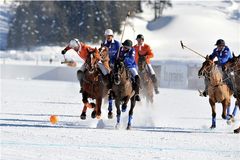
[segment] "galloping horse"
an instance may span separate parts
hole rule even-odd
[[[224,65],[224,69],[229,73],[234,75],[233,76],[231,80],[232,80],[234,87],[236,91],[236,99],[237,99],[236,103],[233,113],[234,116],[236,109],[236,107],[237,105],[240,109],[240,54],[239,56],[235,56],[233,53],[233,58],[227,63]],[[234,133],[240,133],[240,125],[239,128],[236,129],[235,128]]]
[[[133,87],[132,86],[130,72],[126,69],[124,64],[122,61],[118,60],[116,60],[114,64],[113,75],[113,80],[112,93],[115,100],[115,104],[117,111],[117,121],[116,128],[118,128],[120,124],[120,118],[121,114],[120,105],[122,102],[122,111],[125,112],[127,107],[127,102],[128,104],[129,99],[131,99],[131,104],[129,112],[128,122],[127,129],[131,129],[131,122],[133,114],[133,110],[135,106],[136,101],[135,100]]]
[[[200,70],[199,69],[199,74],[204,76],[209,79],[208,91],[209,97],[209,102],[211,106],[212,112],[212,124],[210,128],[216,128],[216,112],[215,103],[222,103],[223,110],[222,111],[222,118],[225,119],[231,119],[231,118],[226,112],[229,107],[230,107],[231,99],[232,92],[231,91],[228,87],[226,83],[224,83],[223,79],[223,75],[221,71],[220,71],[218,67],[214,62],[214,61],[209,59],[209,56],[206,56],[206,58],[205,63],[204,61]]]
[[[141,80],[141,86],[143,90],[143,94],[146,99],[147,103],[153,103],[153,95],[154,97],[153,90],[154,88],[153,83],[151,78],[150,78],[151,76],[148,70],[146,61],[146,57],[144,56],[139,55],[138,68],[139,73]]]
[[[86,114],[87,108],[94,108],[93,113],[92,111],[91,117],[94,118],[97,116],[98,120],[99,119],[101,115],[101,109],[102,101],[103,97],[107,96],[108,91],[107,84],[108,86],[108,81],[107,77],[102,74],[99,68],[98,62],[96,58],[95,59],[95,54],[98,50],[96,48],[95,51],[89,54],[87,58],[85,63],[86,65],[86,70],[84,73],[84,75],[82,87],[82,100],[84,104],[84,106],[81,115],[81,119],[86,119]],[[102,46],[99,50],[101,57],[107,58],[108,55],[107,48],[103,47]],[[96,99],[96,104],[88,102],[88,98]]]

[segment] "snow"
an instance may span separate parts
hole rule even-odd
[[[142,33],[145,37],[145,42],[150,44],[155,54],[155,59],[169,59],[173,58],[184,59],[201,59],[198,55],[193,54],[187,50],[183,50],[180,46],[180,40],[182,40],[184,44],[204,55],[211,54],[216,40],[221,38],[224,39],[231,50],[238,54],[240,47],[240,17],[239,15],[240,1],[232,1],[233,4],[229,3],[226,1],[179,1],[173,1],[173,7],[165,10],[162,18],[152,22],[153,16],[152,10],[145,6],[144,7],[144,12],[136,15],[138,16],[128,21],[134,26],[127,25],[123,40],[124,39],[129,38],[135,41],[136,35]],[[235,19],[230,17],[235,16]],[[134,28],[135,32],[132,32]]]
[[[233,134],[233,129],[239,126],[239,115],[236,119],[236,122],[231,125],[227,125],[225,120],[221,120],[221,106],[217,104],[217,128],[213,130],[209,129],[211,121],[211,113],[207,98],[199,97],[197,91],[166,89],[160,88],[160,94],[154,97],[154,105],[146,105],[144,101],[137,104],[134,110],[132,131],[125,130],[127,121],[128,112],[122,113],[121,126],[119,130],[113,129],[116,122],[115,116],[112,120],[107,120],[107,104],[102,105],[102,120],[90,119],[90,109],[87,113],[87,120],[83,121],[79,117],[83,105],[81,101],[81,97],[78,93],[79,87],[77,83],[53,81],[19,80],[1,79],[1,116],[0,120],[1,136],[1,159],[5,160],[26,159],[36,160],[55,159],[64,160],[68,159],[111,160],[120,159],[127,160],[131,159],[146,160],[159,160],[176,159],[180,160],[193,159],[201,159],[205,160],[216,159],[220,160],[235,159],[240,156],[240,151],[239,144],[240,140],[239,135]],[[55,126],[49,122],[49,117],[54,114],[58,116],[59,121]],[[116,115],[115,107],[114,109],[114,115]]]

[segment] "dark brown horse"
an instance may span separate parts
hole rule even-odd
[[[150,79],[151,75],[150,72],[148,70],[146,61],[146,57],[144,56],[139,55],[138,68],[139,75],[141,79],[141,87],[143,90],[143,95],[146,99],[147,103],[153,103],[153,96],[154,98],[153,90],[154,88],[153,83],[151,77]]]
[[[231,76],[231,79],[233,83],[233,85],[235,89],[236,99],[236,103],[235,107],[233,111],[233,115],[235,115],[236,107],[238,106],[240,109],[240,54],[239,56],[235,56],[233,53],[233,58],[224,65],[224,68],[227,72],[228,73],[234,76]],[[239,128],[235,129],[234,132],[235,133],[240,133],[240,125]]]
[[[209,102],[211,106],[212,112],[212,123],[211,128],[216,128],[216,112],[215,103],[221,103],[223,108],[222,113],[222,118],[225,119],[231,119],[231,116],[227,115],[227,110],[230,106],[231,98],[232,93],[225,82],[223,82],[223,75],[219,68],[218,67],[213,61],[209,59],[209,56],[207,56],[205,62],[204,61],[201,68],[199,71],[199,75],[202,75],[209,79],[208,91],[209,97]]]
[[[108,81],[107,77],[102,74],[99,68],[98,61],[95,57],[95,52],[96,54],[97,50],[96,48],[95,51],[89,54],[87,58],[85,63],[86,67],[86,71],[84,73],[82,85],[82,100],[84,104],[84,106],[81,115],[81,119],[86,119],[86,114],[87,108],[92,108],[94,109],[91,115],[92,119],[93,118],[97,117],[99,119],[101,115],[101,109],[102,101],[103,97],[107,96],[108,90]],[[107,51],[109,51],[105,48],[100,48],[99,50],[101,57],[106,56],[108,55]],[[91,98],[96,100],[96,104],[88,102],[88,98]]]
[[[115,100],[115,104],[117,111],[117,123],[115,127],[118,128],[120,124],[120,119],[121,113],[120,106],[122,103],[122,111],[125,112],[126,110],[128,101],[131,100],[131,104],[129,112],[128,122],[127,129],[130,129],[131,127],[131,122],[133,114],[133,110],[135,106],[136,101],[135,100],[134,92],[131,81],[131,77],[129,72],[125,67],[124,63],[122,61],[118,60],[116,60],[114,64],[113,75],[113,82],[112,91],[113,97]]]

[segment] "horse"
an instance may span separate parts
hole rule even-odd
[[[151,103],[152,105],[153,101],[153,96],[154,98],[153,90],[154,88],[153,83],[151,78],[150,78],[151,76],[148,70],[146,61],[146,57],[144,56],[139,55],[138,67],[139,75],[141,79],[141,86],[143,90],[143,95],[146,99],[147,103]]]
[[[233,116],[235,116],[236,111],[236,107],[238,106],[240,110],[240,54],[239,56],[235,56],[234,52],[233,54],[233,58],[226,63],[223,68],[224,68],[225,71],[230,74],[234,76],[230,76],[233,83],[233,85],[236,91],[236,102],[235,107],[233,111]],[[236,129],[235,128],[234,133],[240,133],[240,125],[239,128]]]
[[[86,69],[84,73],[82,85],[82,101],[84,104],[80,117],[82,120],[86,119],[86,114],[87,108],[92,108],[94,109],[91,114],[92,119],[97,117],[99,119],[101,116],[101,111],[102,99],[107,96],[108,92],[108,80],[106,76],[104,76],[99,68],[99,64],[97,58],[96,60],[95,54],[97,51],[96,47],[93,52],[89,52],[89,54],[86,60],[85,65],[86,65]],[[105,47],[100,47],[99,50],[100,55],[103,59],[102,58],[102,62],[103,64],[105,59],[106,61],[108,57],[108,49]],[[94,103],[89,103],[87,98],[91,98],[96,100],[96,104]]]
[[[120,119],[121,113],[120,106],[122,103],[122,112],[125,112],[127,107],[127,103],[129,102],[130,99],[131,103],[129,113],[127,128],[126,127],[127,130],[131,129],[131,123],[133,115],[133,110],[135,106],[136,102],[134,94],[134,90],[131,82],[131,78],[130,73],[125,67],[124,62],[123,62],[120,60],[116,60],[114,64],[114,67],[112,72],[113,76],[112,93],[114,100],[115,98],[115,103],[117,115],[117,123],[115,127],[115,128],[119,128],[120,124]]]
[[[219,68],[218,68],[217,64],[215,64],[213,60],[209,59],[209,57],[207,54],[206,59],[203,63],[202,66],[199,71],[199,76],[204,76],[209,79],[208,91],[209,97],[209,102],[211,106],[212,112],[212,122],[211,129],[216,128],[216,110],[215,103],[221,103],[223,108],[222,113],[222,118],[230,120],[231,118],[231,116],[227,114],[227,111],[230,106],[231,101],[231,97],[232,93],[230,89],[229,89],[227,85],[223,80],[223,75]]]

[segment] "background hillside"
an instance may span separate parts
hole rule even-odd
[[[54,36],[57,30],[52,30],[48,24],[44,26],[37,24],[34,25],[46,32],[47,36],[40,35],[37,39],[42,39],[37,42],[33,40],[29,39],[22,41],[20,37],[14,36],[11,38],[13,28],[15,27],[18,33],[25,34],[21,32],[22,27],[18,28],[10,24],[14,13],[9,12],[10,8],[16,8],[20,6],[15,3],[6,5],[2,3],[0,18],[1,18],[1,37],[0,39],[2,47],[7,44],[13,47],[11,50],[0,51],[0,57],[21,60],[48,60],[52,57],[56,62],[62,58],[60,54],[61,50],[68,42],[72,38],[77,37],[81,40],[93,46],[99,46],[103,36],[105,28],[113,28],[117,40],[121,39],[121,32],[123,29],[122,22],[125,18],[127,9],[134,10],[137,12],[128,19],[125,33],[123,39],[131,39],[135,42],[136,35],[140,33],[144,35],[146,43],[150,44],[155,54],[155,60],[162,59],[189,59],[202,60],[198,56],[181,49],[179,41],[182,40],[188,46],[198,51],[204,55],[210,54],[215,46],[216,39],[223,38],[232,51],[239,55],[240,47],[240,15],[239,11],[240,1],[231,1],[171,1],[172,6],[165,9],[162,16],[154,21],[154,12],[151,5],[143,0],[141,6],[136,2],[135,6],[127,7],[128,2],[115,3],[116,5],[125,4],[125,8],[120,7],[119,12],[106,12],[113,18],[119,19],[118,23],[112,20],[110,24],[100,20],[100,24],[105,24],[99,29],[93,31],[94,35],[89,34],[86,30],[88,25],[83,25],[84,30],[77,26],[82,24],[81,18],[76,19],[76,21],[72,20],[68,23],[63,20],[61,15],[48,13],[49,15],[57,17],[66,24],[59,24],[54,22],[54,27],[63,29],[67,27],[69,32],[60,32],[63,36]],[[68,6],[68,9],[59,9],[65,16],[72,17],[68,11],[74,12],[74,7]],[[105,1],[104,3],[94,4],[99,8],[103,5],[114,5]],[[19,50],[14,49],[24,44],[28,44],[33,47],[24,47]],[[35,19],[44,19],[44,17],[34,15]],[[44,2],[41,6],[47,5],[54,2]],[[109,15],[102,15],[104,19],[108,20]],[[58,6],[66,7],[63,2]],[[88,15],[85,15],[85,20],[89,20]],[[91,27],[97,24],[88,23]],[[99,17],[92,15],[92,19]],[[13,41],[19,44],[14,46]],[[79,61],[78,57],[71,55]],[[31,2],[26,2],[28,6]],[[41,46],[33,44],[41,44]],[[78,25],[73,24],[78,22]],[[30,41],[29,44],[25,42]],[[48,22],[47,18],[45,21]],[[107,8],[112,8],[108,6]]]

